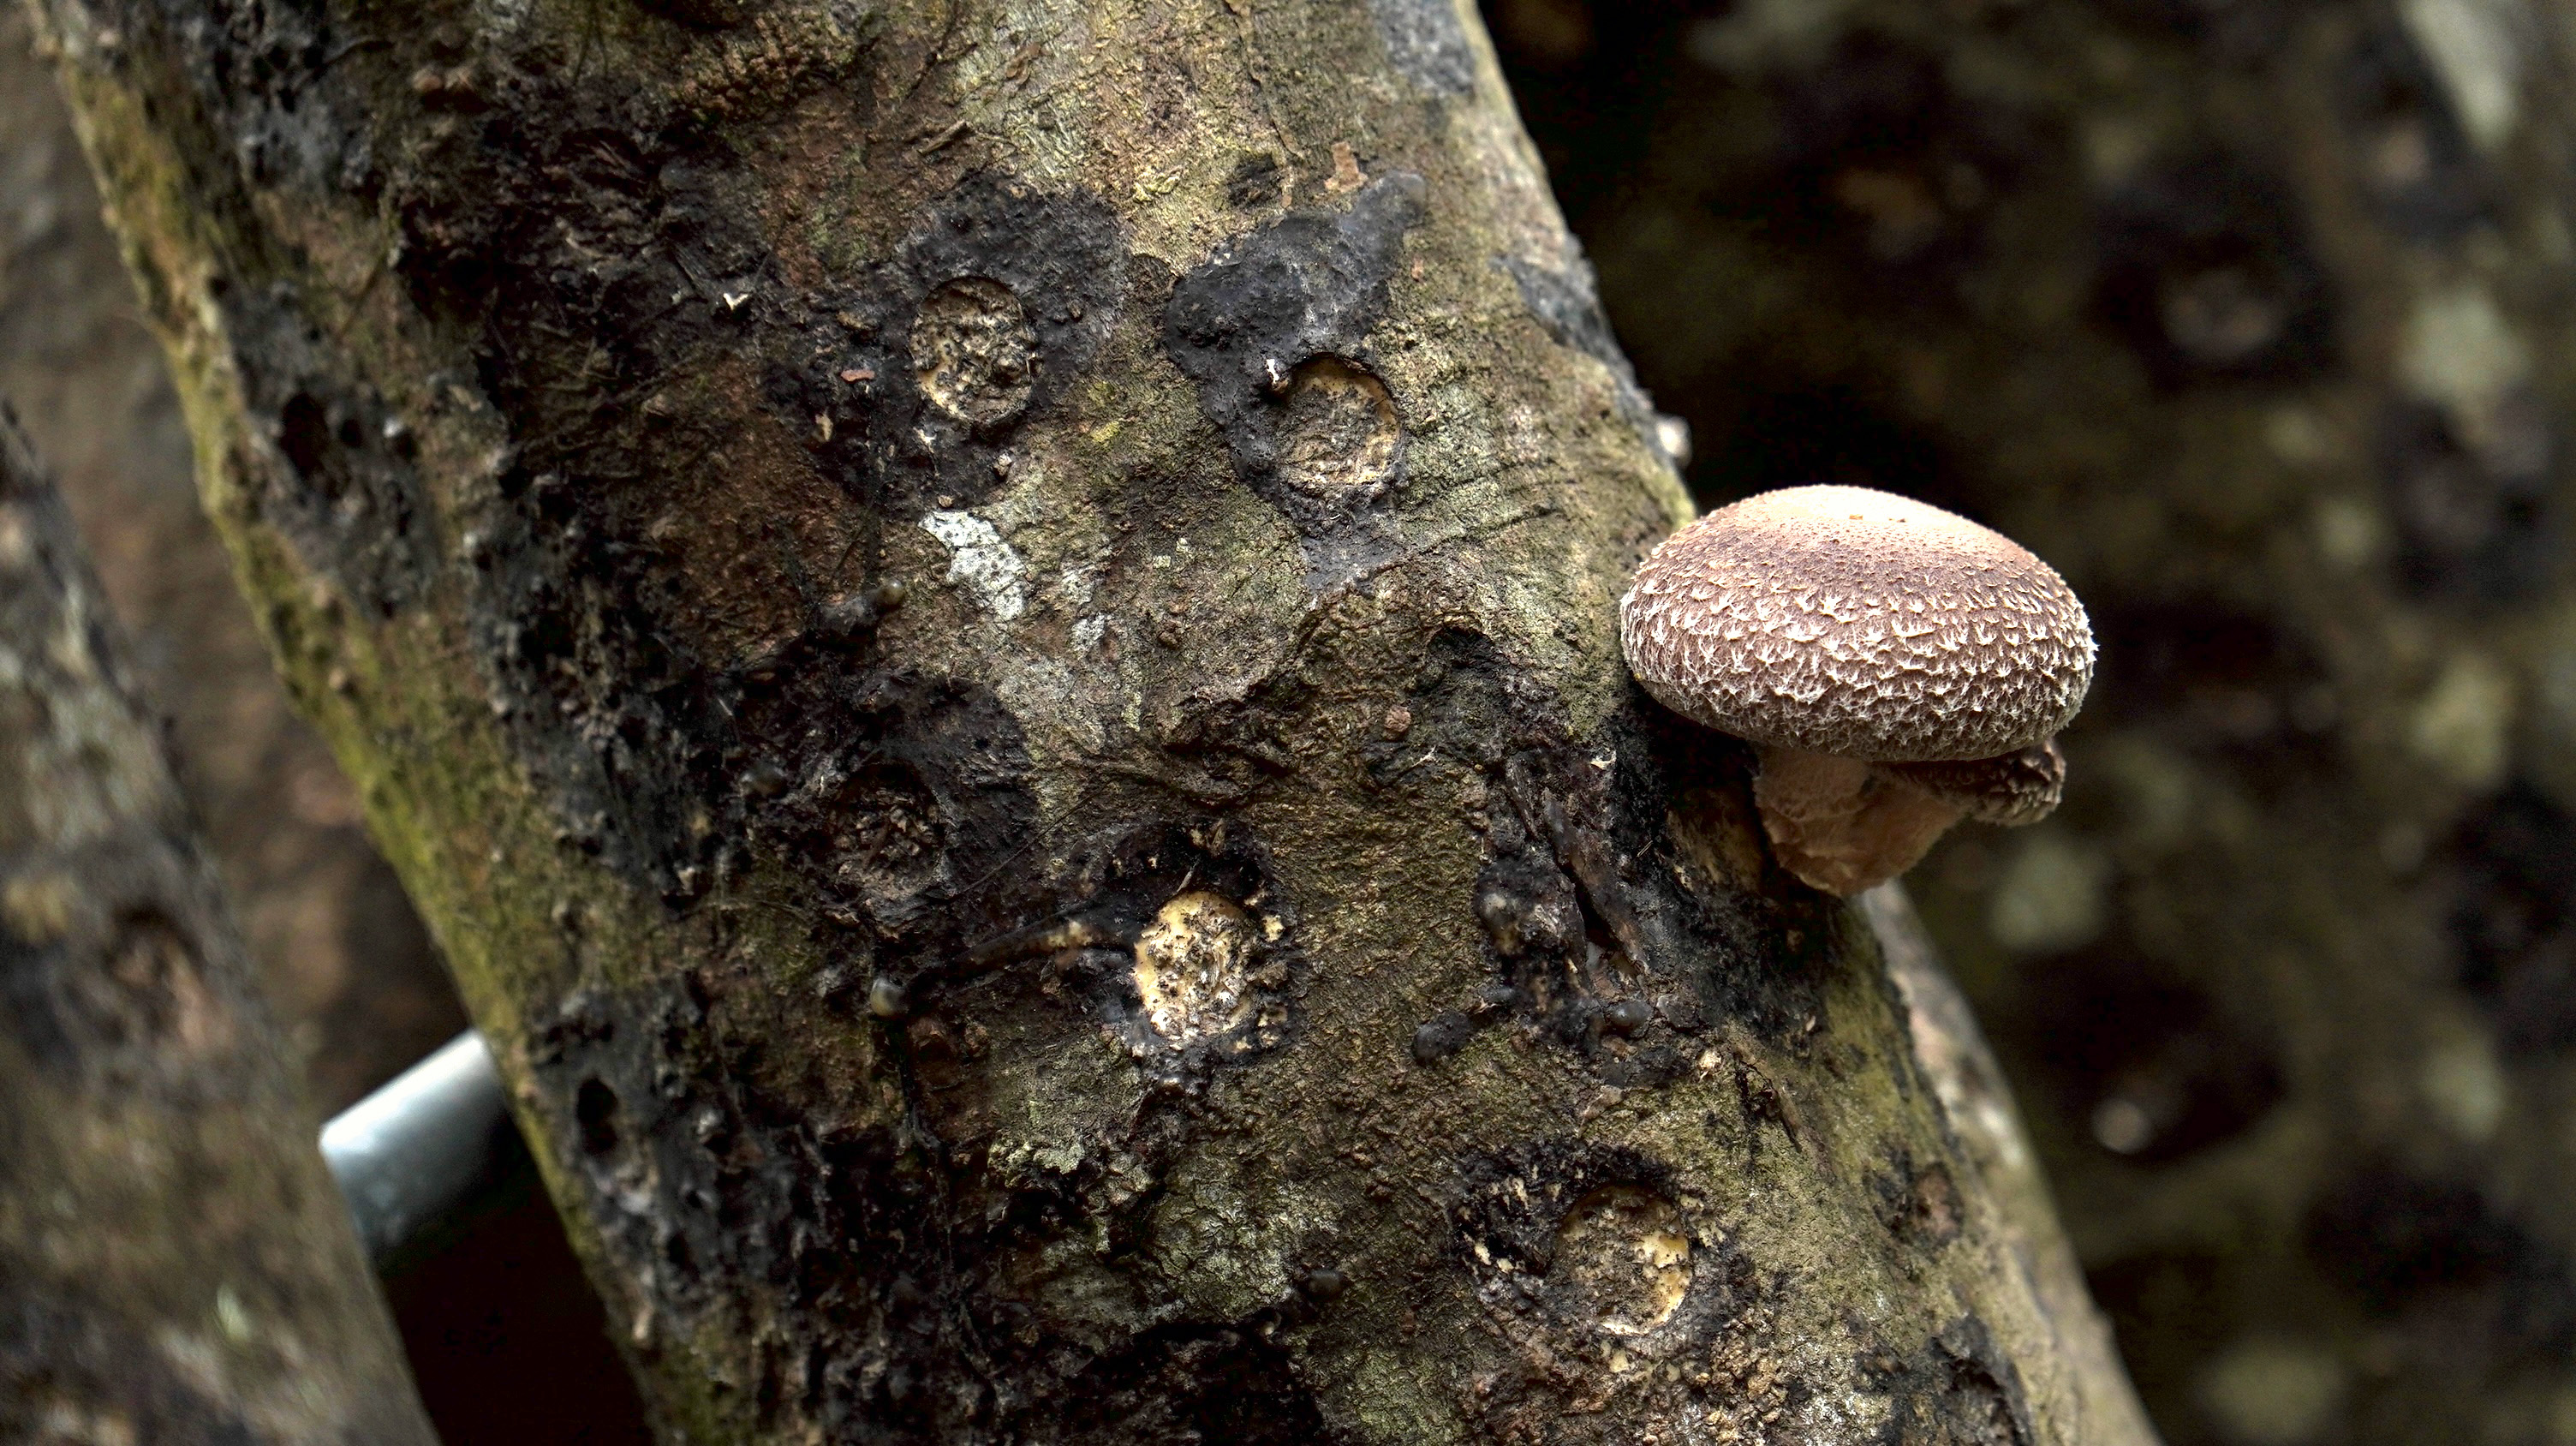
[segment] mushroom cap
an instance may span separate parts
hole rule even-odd
[[[2073,719],[2090,685],[2096,647],[2082,606],[2058,574],[2026,549],[1964,518],[1902,497],[1848,486],[1805,486],[1759,494],[1714,512],[1679,530],[1646,559],[1621,605],[1621,642],[1631,671],[1656,700],[1695,722],[1763,745],[1807,749],[1871,762],[1981,760],[2036,746]]]

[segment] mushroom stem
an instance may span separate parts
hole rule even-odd
[[[1961,802],[1932,794],[1860,760],[1789,747],[1759,746],[1754,797],[1777,859],[1797,878],[1826,893],[1845,898],[1897,876],[1918,861],[1944,831],[1969,811]]]

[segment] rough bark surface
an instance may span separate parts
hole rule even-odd
[[[314,1143],[315,1121],[263,1006],[128,663],[65,511],[0,409],[0,1440],[37,1443],[231,1442],[307,1446],[432,1442],[368,1267]]]
[[[2106,643],[2094,702],[2067,737],[2070,789],[2058,818],[2021,834],[1956,838],[1912,879],[2020,1090],[2079,1248],[2160,1424],[2177,1443],[2576,1441],[2576,1161],[2565,1125],[2576,1086],[2576,580],[2567,562],[2576,293],[2571,287],[2570,11],[2515,1],[1623,5],[1497,0],[1539,136],[1643,378],[1695,423],[1703,497],[1814,479],[1876,483],[1970,512],[2048,556],[2086,598]]]
[[[127,628],[141,685],[171,716],[183,787],[226,884],[268,997],[324,1111],[345,1105],[451,1037],[463,1022],[442,968],[391,871],[365,839],[355,795],[318,737],[294,715],[195,493],[185,426],[157,341],[135,307],[133,285],[98,214],[99,203],[50,66],[33,55],[27,12],[0,5],[0,363],[0,382],[80,526],[108,601]]]
[[[1743,752],[1651,709],[1618,664],[1613,604],[1638,556],[1689,510],[1471,21],[1440,0],[1310,3],[61,4],[45,10],[84,132],[180,379],[210,500],[290,680],[361,785],[373,823],[450,956],[670,1440],[2126,1442],[2146,1432],[2081,1300],[2042,1283],[1923,1067],[1867,925],[1770,869],[1749,816]]]
[[[80,528],[107,601],[126,628],[140,689],[166,711],[180,784],[217,866],[268,1003],[319,1111],[327,1116],[422,1057],[464,1027],[463,1009],[397,879],[365,836],[354,791],[316,732],[295,715],[195,489],[186,430],[160,345],[141,315],[51,66],[34,55],[28,12],[0,4],[0,383]],[[488,1221],[426,1274],[389,1282],[389,1296],[424,1403],[448,1440],[555,1446],[585,1429],[598,1446],[642,1437],[631,1388],[549,1206],[531,1199]]]
[[[1890,883],[1861,894],[1855,903],[1879,940],[1888,971],[1904,1002],[1913,1044],[1955,1138],[1993,1194],[1991,1227],[2025,1275],[2058,1330],[2057,1345],[2077,1370],[2118,1375],[2122,1369],[2108,1325],[2092,1308],[2080,1263],[2061,1228],[2049,1188],[2004,1075],[1969,1004],[1946,969],[1902,884]]]

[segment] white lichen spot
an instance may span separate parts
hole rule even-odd
[[[1254,1007],[1250,977],[1259,948],[1259,932],[1248,914],[1231,900],[1204,890],[1190,890],[1167,902],[1137,940],[1133,977],[1148,1025],[1168,1044],[1182,1046],[1239,1028],[1251,1019]]]
[[[2196,1394],[2226,1439],[2241,1446],[2298,1446],[2319,1439],[2347,1389],[2345,1367],[2330,1348],[2320,1343],[2283,1337],[2244,1338],[2220,1355],[2201,1375]]]
[[[2350,573],[2363,570],[2377,561],[2388,542],[2388,530],[2377,506],[2359,497],[2331,496],[2318,499],[2311,510],[2311,532],[2321,559],[2336,569]]]
[[[2125,1093],[2114,1093],[2098,1102],[2089,1121],[2091,1132],[2098,1144],[2115,1154],[2136,1155],[2153,1143],[2159,1131],[2159,1122],[2150,1102]]]
[[[2414,395],[2449,409],[2459,421],[2476,431],[2489,424],[2509,393],[2524,384],[2530,373],[2530,353],[2484,288],[2473,282],[2422,297],[2406,322],[2398,363],[2399,378]]]
[[[1785,61],[1795,62],[1821,53],[1841,31],[1843,14],[1851,8],[1852,0],[1752,0],[1724,11],[1723,17],[1699,20],[1685,34],[1685,51],[1694,62],[1723,74],[1734,74]]]
[[[1032,739],[1049,734],[1057,747],[1084,754],[1098,753],[1111,745],[1099,698],[1068,665],[1078,660],[1046,657],[1023,657],[1016,667],[997,673],[995,687],[1003,705],[1029,729]]]
[[[2507,1105],[2509,1082],[2484,1031],[2473,1024],[2459,1023],[2427,1052],[2418,1069],[2418,1087],[2429,1108],[2446,1129],[2468,1143],[2482,1143],[2492,1137]]]
[[[951,563],[947,579],[966,588],[995,619],[1008,622],[1020,618],[1026,607],[1025,564],[989,521],[966,511],[934,511],[923,517],[919,525],[951,550]]]
[[[2466,133],[2481,150],[2492,150],[2510,138],[2519,116],[2520,57],[2528,45],[2529,17],[2520,0],[2403,0],[2401,9],[2406,26],[2439,75]]]
[[[2119,799],[2124,837],[2129,844],[2155,850],[2186,847],[2203,808],[2203,785],[2189,757],[2165,744],[2137,736],[2121,738],[2095,750],[2087,769],[2101,772]]]
[[[2099,936],[2107,922],[2111,862],[2100,849],[2060,829],[2029,831],[2003,867],[1989,912],[1989,927],[2000,944],[2023,953],[2048,953],[2077,947]]]
[[[1104,640],[1108,618],[1105,614],[1094,614],[1075,621],[1070,631],[1071,638],[1077,650],[1086,653],[1098,650]]]
[[[2161,132],[2152,119],[2124,113],[2109,113],[2090,118],[2083,127],[2082,144],[2088,170],[2097,182],[2114,185],[2127,181],[2154,155]]]
[[[471,8],[476,18],[476,29],[487,37],[501,37],[513,35],[523,29],[534,8],[533,0],[478,0]]]
[[[81,887],[72,875],[54,870],[33,870],[16,875],[0,886],[0,918],[5,918],[14,934],[32,946],[40,947],[54,943],[70,934]]]
[[[237,1345],[249,1342],[254,1335],[254,1327],[249,1314],[231,1285],[227,1283],[219,1286],[215,1295],[214,1305],[218,1326],[227,1339]]]
[[[2451,782],[2466,789],[2485,790],[2501,783],[2509,763],[2515,700],[2514,681],[2502,666],[2479,653],[2454,655],[2410,713],[2404,738],[2410,753]]]
[[[2294,404],[2285,404],[2272,409],[2264,418],[2263,429],[2267,447],[2283,462],[2296,466],[2314,466],[2336,460],[2340,451],[2339,439],[2312,408]]]

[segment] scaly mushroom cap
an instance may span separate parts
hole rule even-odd
[[[2063,580],[2036,556],[1997,533],[1945,511],[1871,489],[1809,485],[1762,494],[1720,509],[1673,534],[1645,561],[1621,606],[1621,642],[1632,673],[1657,701],[1700,724],[1764,745],[1810,750],[1871,762],[1987,759],[2037,746],[2073,719],[2090,684],[2095,649],[2085,612]]]

